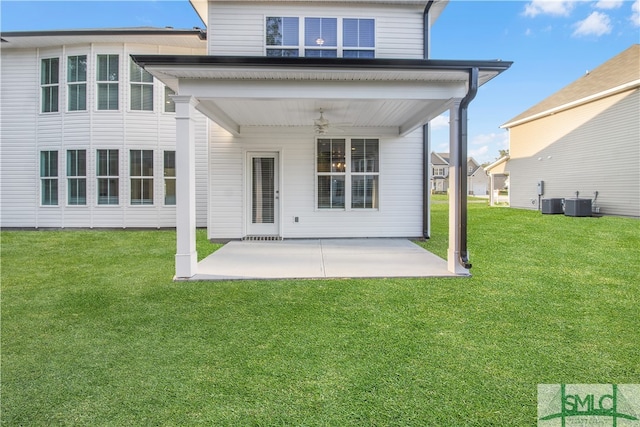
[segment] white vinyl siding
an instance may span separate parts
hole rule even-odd
[[[318,176],[316,172],[317,152],[317,139],[314,134],[297,131],[283,132],[266,128],[259,128],[236,139],[213,124],[209,157],[211,189],[209,197],[209,239],[228,239],[241,238],[246,235],[246,201],[243,196],[247,167],[245,160],[247,151],[280,152],[281,191],[280,198],[281,237],[288,238],[354,237],[419,237],[422,233],[422,180],[415,178],[422,176],[422,131],[418,130],[402,138],[379,138],[379,169],[380,177],[378,193],[379,209],[318,209],[316,190]]]
[[[143,114],[131,113],[128,107],[130,92],[128,61],[119,61],[119,99],[126,100],[125,108],[114,110],[97,110],[97,55],[117,55],[121,58],[128,58],[132,54],[205,54],[205,44],[199,49],[104,42],[98,36],[93,43],[35,49],[13,49],[2,46],[0,97],[2,116],[2,155],[0,159],[0,221],[2,227],[83,227],[90,228],[117,227],[175,227],[175,205],[164,205],[164,183],[163,168],[156,167],[154,171],[154,205],[130,206],[129,149],[154,150],[154,164],[162,164],[164,151],[175,151],[175,114],[165,114],[163,96],[154,96],[153,112]],[[197,181],[196,220],[199,227],[205,226],[207,221],[208,185],[207,167],[208,155],[206,143],[208,125],[205,117],[197,112],[193,118],[197,141],[196,176]],[[114,189],[121,199],[117,205],[98,204],[97,153],[99,149],[119,150],[117,183]],[[41,114],[41,62],[48,58],[59,58],[59,94],[60,112],[53,114]],[[86,205],[69,204],[69,179],[66,162],[68,150],[86,150]],[[41,205],[40,151],[58,151],[58,205]],[[86,87],[86,110],[69,111],[69,58],[87,56]],[[162,91],[164,86],[156,81],[153,89]]]
[[[209,2],[208,49],[210,55],[265,56],[266,37],[265,28],[266,17],[322,17],[333,18],[370,19],[375,21],[375,58],[410,58],[421,59],[423,55],[423,19],[422,14],[424,7],[416,6],[390,7],[383,5],[370,5],[362,3],[343,5],[322,3],[318,4],[311,2],[297,4],[293,3],[281,4],[276,3]],[[342,37],[343,26],[338,26],[338,34]]]

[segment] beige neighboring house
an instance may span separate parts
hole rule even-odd
[[[510,206],[520,208],[539,209],[542,198],[575,198],[578,191],[579,197],[595,200],[595,207],[601,214],[640,217],[640,47],[637,43],[500,127],[509,129],[510,145],[510,157],[505,165],[504,173],[509,173]],[[543,188],[540,196],[537,184],[543,180]]]

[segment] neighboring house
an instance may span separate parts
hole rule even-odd
[[[50,228],[93,227],[175,227],[175,127],[175,106],[170,96],[174,92],[131,61],[130,54],[176,54],[197,55],[206,53],[205,33],[199,29],[189,30],[131,28],[122,29],[21,32],[2,33],[1,56],[1,214],[1,227]],[[198,161],[195,165],[198,177],[197,225],[206,226],[207,204],[207,120],[202,114],[194,114]]]
[[[481,86],[510,67],[507,61],[429,60],[430,29],[448,1],[418,0],[276,1],[216,1],[194,0],[190,1],[208,27],[206,50],[137,49],[140,43],[123,41],[121,52],[92,48],[87,55],[121,53],[153,76],[157,91],[165,85],[175,93],[169,99],[175,103],[175,141],[153,151],[176,149],[176,278],[190,278],[198,271],[194,229],[201,224],[201,206],[206,206],[206,223],[209,239],[373,237],[429,237],[429,122],[447,110],[450,116],[450,158],[449,167],[450,206],[448,268],[454,273],[467,274],[470,266],[466,244],[467,143],[466,138],[468,106]],[[29,65],[31,90],[47,92],[49,80],[38,81],[38,61],[45,59],[37,48]],[[171,138],[169,127],[165,133],[152,123],[135,133],[136,137]],[[131,114],[123,99],[114,128],[130,129]],[[33,169],[23,174],[33,184],[40,180],[47,193],[51,169],[39,176]],[[122,174],[128,159],[120,152],[120,179],[132,180],[132,185],[145,177]],[[201,149],[201,115],[208,117],[208,145]],[[152,213],[128,205],[122,215],[142,218]],[[87,125],[97,145],[107,143],[90,120]],[[40,123],[49,113],[31,110],[26,113],[34,123]],[[67,48],[59,48],[53,55],[67,61]],[[129,149],[124,136],[114,148]],[[57,171],[60,182],[76,178]],[[40,143],[29,151],[50,152]],[[88,113],[92,120],[100,116],[93,106]],[[154,189],[162,172],[155,170]],[[61,81],[61,94],[71,82]],[[65,118],[64,130],[74,128]],[[31,153],[22,163],[36,160]],[[101,80],[90,84],[108,84]]]
[[[494,205],[504,203],[508,203],[508,196],[504,196],[500,193],[508,189],[509,185],[509,176],[505,169],[507,162],[509,159],[509,154],[500,158],[491,164],[485,167],[485,171],[489,178],[489,185],[490,205]]]
[[[448,153],[438,153],[432,152],[431,155],[432,172],[431,177],[431,191],[434,193],[446,193],[448,190],[449,164],[449,157]]]
[[[505,168],[510,178],[510,206],[520,208],[539,209],[540,198],[575,198],[577,191],[580,198],[594,199],[600,214],[640,217],[640,45],[636,44],[501,126],[508,129],[510,137],[509,158]],[[541,180],[543,184],[542,196],[538,197],[538,184]]]
[[[448,192],[449,186],[449,153],[439,153],[431,152],[432,169],[431,182],[431,191],[434,193],[444,193]],[[488,176],[484,170],[475,159],[468,157],[466,166],[467,180],[467,190],[469,195],[488,195]]]

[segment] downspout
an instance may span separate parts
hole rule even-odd
[[[430,168],[430,126],[428,122],[423,127],[423,236],[426,240],[430,238],[430,201],[431,196],[430,187],[431,183]],[[425,60],[430,59],[430,10],[435,0],[429,0],[426,5],[423,14],[423,27],[424,31],[423,40],[423,55]]]
[[[468,106],[475,97],[478,89],[478,68],[471,68],[469,71],[469,83],[467,95],[461,100],[459,108],[458,137],[459,152],[457,168],[457,178],[460,185],[460,189],[459,193],[455,195],[459,207],[458,214],[459,257],[458,262],[468,270],[472,267],[469,261],[467,245],[467,195],[468,191],[467,186],[467,170],[466,165],[467,161],[468,117]]]

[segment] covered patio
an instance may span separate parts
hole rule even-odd
[[[198,263],[197,273],[187,280],[287,279],[361,278],[426,277],[452,277],[459,276],[448,270],[446,261],[433,254],[407,239],[381,238],[368,239],[297,239],[278,241],[232,241]]]
[[[177,94],[172,96],[176,107],[176,142],[177,234],[176,279],[198,278],[202,280],[246,273],[224,273],[225,262],[217,262],[239,244],[232,244],[206,262],[198,264],[195,246],[195,141],[192,118],[197,109],[238,141],[249,135],[284,135],[290,132],[307,132],[309,139],[314,137],[314,120],[317,126],[317,113],[328,106],[335,111],[331,121],[348,124],[347,134],[394,138],[403,138],[416,131],[422,134],[422,171],[414,177],[422,187],[423,237],[430,237],[429,195],[428,186],[430,172],[429,149],[429,122],[445,111],[450,111],[450,153],[451,161],[449,225],[449,248],[443,271],[450,275],[467,276],[471,267],[467,252],[466,171],[467,145],[467,110],[479,87],[509,68],[510,63],[499,61],[460,61],[440,60],[256,57],[177,56],[173,55],[134,55],[133,60],[174,90]],[[372,271],[379,257],[372,256],[361,268],[350,265],[353,277],[361,277],[362,271]],[[381,276],[396,278],[399,271],[408,271],[409,263],[402,268],[390,261],[392,254],[387,254],[384,259],[391,269]],[[442,275],[426,272],[420,264],[432,264],[422,259],[414,261],[417,276],[428,277]],[[334,272],[326,265],[309,277],[324,273],[345,277],[341,269]],[[289,235],[281,218],[276,236],[287,239]],[[260,259],[259,244],[244,250],[258,251],[247,263]],[[277,209],[282,211],[282,198],[275,196]],[[284,241],[279,248],[285,249],[296,243]],[[344,251],[345,256],[352,252],[366,256],[368,251]],[[295,250],[289,249],[282,256],[299,255]],[[213,222],[209,218],[209,238],[217,238],[211,232]],[[232,238],[241,238],[252,233],[240,233]],[[291,266],[278,271],[293,271]],[[271,243],[273,251],[279,246]],[[305,250],[315,246],[310,243]]]

